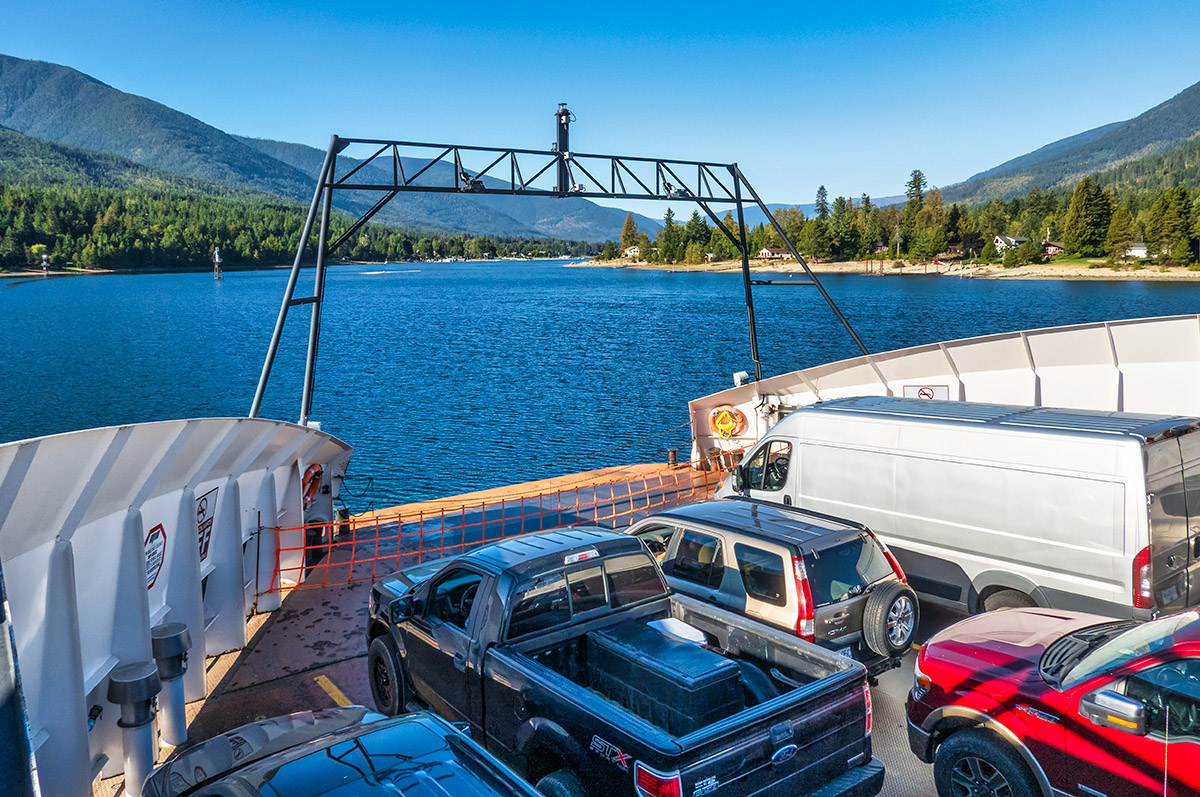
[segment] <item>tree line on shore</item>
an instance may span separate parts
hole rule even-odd
[[[824,185],[817,190],[814,216],[795,208],[776,209],[774,219],[803,256],[811,260],[905,259],[920,262],[947,255],[989,261],[1002,260],[1007,267],[1043,261],[1043,242],[1060,243],[1067,256],[1126,259],[1133,243],[1144,242],[1148,256],[1164,264],[1195,265],[1200,234],[1200,188],[1179,185],[1158,189],[1123,190],[1087,176],[1072,187],[1048,192],[1035,186],[1023,196],[972,206],[946,205],[938,189],[927,190],[927,180],[920,170],[914,170],[906,187],[906,203],[880,208],[866,194],[856,200],[838,196],[831,203]],[[731,241],[696,212],[684,226],[676,223],[670,209],[654,240],[637,229],[631,213],[626,219],[619,245],[609,241],[599,258],[608,260],[636,250],[634,259],[651,262],[692,264],[740,257]],[[764,248],[782,248],[783,242],[773,225],[761,224],[745,231],[751,257]],[[996,248],[996,236],[1027,239],[1021,245]],[[736,239],[739,229],[730,212],[721,223]]]
[[[44,255],[53,267],[152,269],[202,268],[212,263],[213,251],[219,248],[225,266],[248,267],[289,263],[293,259],[307,210],[296,205],[229,197],[212,197],[196,192],[161,189],[116,189],[82,185],[39,185],[19,184],[0,185],[0,269],[10,270],[40,265]],[[479,259],[522,255],[556,257],[593,254],[597,245],[578,241],[406,231],[369,223],[332,256],[371,261],[401,261],[449,258]],[[339,213],[331,217],[331,239],[350,227],[351,219]]]

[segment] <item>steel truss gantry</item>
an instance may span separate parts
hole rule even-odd
[[[870,354],[848,321],[736,163],[725,163],[580,153],[569,150],[569,125],[575,119],[564,103],[556,112],[557,141],[549,151],[332,136],[320,171],[249,415],[258,415],[290,308],[312,304],[299,423],[307,424],[311,410],[328,258],[401,192],[446,193],[540,197],[676,201],[694,201],[739,252],[755,381],[762,380],[751,283],[749,257],[743,206],[749,202],[759,207],[807,276],[809,283],[818,291],[862,353]],[[331,242],[330,221],[334,191],[362,191],[380,194],[377,201]],[[303,257],[320,213],[313,295],[294,297]],[[736,205],[737,229],[729,230],[711,207],[723,204]],[[347,160],[351,167],[338,177],[338,156],[351,146],[367,149],[366,157]],[[446,167],[452,167],[453,176],[447,179]]]

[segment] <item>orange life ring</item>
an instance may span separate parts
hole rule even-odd
[[[738,409],[730,405],[720,405],[709,412],[709,425],[712,432],[723,438],[729,438],[739,434],[745,429],[747,422],[746,416]]]
[[[311,503],[317,493],[321,483],[323,472],[322,466],[318,464],[314,464],[309,466],[304,475],[302,481],[303,502],[306,507]]]

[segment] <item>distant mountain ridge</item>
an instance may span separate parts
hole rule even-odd
[[[125,93],[70,67],[0,55],[0,125],[47,142],[119,156],[131,162],[185,177],[256,191],[261,191],[304,202],[310,202],[324,151],[301,145],[236,137],[147,98]],[[618,239],[627,210],[601,206],[583,199],[526,198],[449,194],[402,194],[375,217],[376,221],[421,230],[598,241]],[[359,214],[378,198],[359,192],[338,194],[336,207]],[[661,223],[635,213],[640,228],[653,232]],[[110,164],[115,169],[128,171],[127,167]]]
[[[1008,198],[1027,193],[1034,185],[1047,190],[1068,185],[1090,174],[1106,171],[1130,162],[1171,151],[1191,139],[1200,129],[1200,82],[1187,88],[1168,100],[1127,121],[1108,124],[1052,143],[976,175],[963,182],[943,187],[942,191],[945,201],[975,204],[995,198]]]

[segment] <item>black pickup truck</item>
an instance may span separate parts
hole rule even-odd
[[[642,797],[702,797],[709,794],[857,796],[877,795],[883,784],[883,765],[872,760],[870,695],[863,666],[773,628],[670,591],[654,559],[639,539],[596,528],[574,528],[523,536],[489,544],[464,555],[416,566],[374,584],[370,601],[368,670],[373,696],[382,713],[394,714],[423,704],[451,721],[466,723],[477,741],[551,797],[618,794]]]

